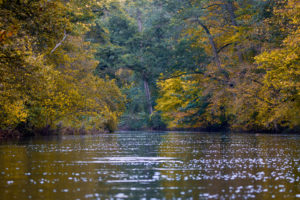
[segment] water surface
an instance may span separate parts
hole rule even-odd
[[[0,143],[0,200],[19,199],[68,199],[208,199],[300,199],[300,135],[238,134],[166,132],[155,133],[145,132],[121,132],[116,134],[105,134],[94,136],[69,136],[34,138],[24,141],[8,141]]]

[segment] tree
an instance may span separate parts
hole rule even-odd
[[[1,27],[0,74],[1,72],[0,105],[1,129],[13,129],[23,123],[27,127],[35,130],[47,127],[53,129],[58,126],[79,128],[96,129],[114,131],[117,121],[123,109],[124,96],[120,92],[114,81],[97,78],[92,74],[98,62],[92,57],[95,52],[95,47],[85,40],[85,34],[89,29],[97,15],[101,14],[104,4],[94,1],[77,0],[73,1],[40,1],[1,1],[0,5],[1,13],[0,23]],[[105,95],[101,92],[105,90]]]
[[[299,37],[300,31],[299,27],[300,21],[300,6],[298,2],[293,0],[289,0],[281,7],[274,9],[275,18],[280,18],[279,24],[286,36],[282,41],[281,45],[271,50],[267,50],[255,57],[256,61],[260,68],[266,72],[263,78],[263,85],[261,89],[262,97],[264,101],[260,102],[262,108],[259,113],[260,118],[265,126],[268,126],[278,130],[280,126],[294,128],[300,125],[299,116],[299,104],[300,78],[300,42]]]
[[[157,102],[156,108],[163,111],[163,116],[171,113],[180,115],[184,123],[177,123],[178,126],[186,124],[187,120],[194,123],[201,122],[207,122],[206,127],[215,124],[222,127],[230,126],[230,128],[237,130],[280,130],[284,127],[296,127],[300,123],[295,117],[299,107],[297,99],[298,83],[298,44],[294,42],[293,47],[288,45],[289,41],[296,40],[298,34],[295,28],[297,23],[297,3],[290,1],[224,1],[202,1],[183,1],[175,6],[171,1],[164,1],[168,5],[177,9],[177,16],[188,23],[183,31],[190,36],[192,47],[204,47],[206,53],[194,70],[187,73],[182,69],[169,77],[165,76],[160,84],[161,90],[161,97]],[[168,99],[188,96],[184,90],[174,91],[170,94],[167,89],[176,81],[185,80],[193,81],[199,80],[198,85],[193,87],[198,88],[198,93],[195,98],[184,98],[185,100],[175,106]],[[277,49],[283,40],[283,44],[280,50]],[[289,14],[278,14],[289,11]],[[178,111],[173,113],[172,108]],[[287,15],[292,16],[289,20]],[[174,120],[176,121],[176,117],[172,116]],[[284,9],[286,5],[290,7]]]

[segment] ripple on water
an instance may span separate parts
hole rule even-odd
[[[107,134],[96,136],[75,136],[49,140],[32,140],[28,144],[0,145],[0,188],[4,189],[0,195],[0,199],[47,199],[46,196],[50,196],[54,199],[171,199],[289,199],[300,198],[299,188],[300,176],[299,160],[300,156],[299,146],[300,136],[288,136],[256,135],[189,133],[133,133]]]
[[[81,161],[75,161],[75,163],[115,163],[165,163],[170,162],[174,163],[177,162],[182,163],[181,161],[176,158],[170,157],[100,157],[98,158],[93,158],[93,160]]]

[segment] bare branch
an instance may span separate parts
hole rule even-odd
[[[58,43],[56,45],[51,51],[50,54],[52,54],[58,47],[62,45],[62,44],[66,39],[68,35],[67,36],[66,31],[64,31],[64,36],[62,40]]]
[[[223,46],[217,50],[217,53],[219,53],[225,48],[228,46],[232,45],[234,43],[229,43]]]

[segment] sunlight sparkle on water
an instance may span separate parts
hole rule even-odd
[[[299,165],[300,151],[299,146],[300,136],[273,135],[227,134],[227,135],[208,133],[180,133],[172,132],[164,133],[126,132],[118,134],[106,134],[95,136],[71,136],[62,138],[56,137],[49,140],[37,139],[19,144],[0,144],[0,187],[4,188],[0,195],[0,199],[95,199],[130,199],[134,198],[143,199],[258,199],[291,199],[300,198],[300,170]]]

